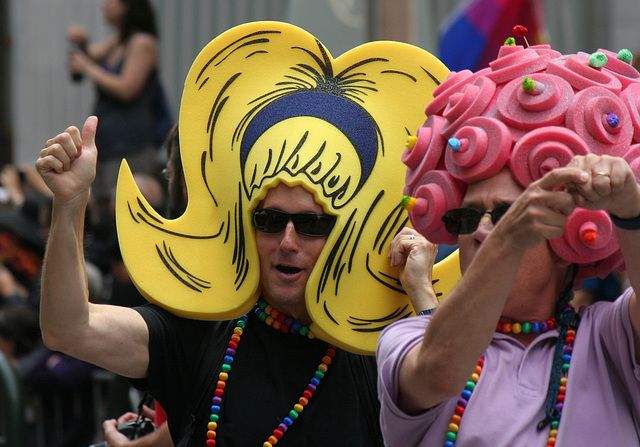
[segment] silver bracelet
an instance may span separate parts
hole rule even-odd
[[[437,308],[433,307],[435,308],[432,308],[420,311],[417,315],[430,315],[434,313]]]

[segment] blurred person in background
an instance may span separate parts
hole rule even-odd
[[[93,113],[100,119],[100,127],[95,139],[101,150],[97,167],[96,180],[92,187],[92,194],[99,205],[107,206],[114,188],[121,159],[125,156],[134,172],[153,174],[157,169],[155,148],[163,142],[172,123],[168,117],[166,99],[159,80],[158,69],[158,33],[154,11],[148,0],[104,0],[102,7],[105,21],[114,28],[115,32],[103,42],[90,43],[86,31],[80,25],[72,25],[68,31],[68,38],[74,48],[69,55],[69,69],[76,79],[86,77],[95,83],[97,90],[97,98]]]

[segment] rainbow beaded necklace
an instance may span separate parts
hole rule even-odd
[[[573,308],[569,303],[573,297],[570,287],[564,293],[566,298],[558,305],[557,317],[545,322],[509,323],[497,323],[496,332],[509,333],[544,333],[559,326],[560,332],[555,352],[545,410],[545,419],[536,426],[540,431],[550,424],[550,431],[547,443],[547,447],[555,446],[566,391],[567,379],[577,328],[579,324],[579,317]],[[444,447],[454,447],[456,442],[461,423],[465,410],[478,382],[484,366],[485,356],[483,355],[479,360],[475,370],[462,392],[450,421],[445,438]]]
[[[206,447],[215,447],[217,432],[220,421],[220,415],[222,400],[236,352],[248,319],[248,313],[238,320],[228,343],[215,391],[212,400],[210,421],[207,426],[207,436]],[[337,348],[330,344],[327,350],[305,390],[288,414],[263,444],[263,447],[272,447],[277,444],[289,428],[308,404],[311,398],[327,372]],[[279,312],[260,298],[253,310],[260,320],[284,333],[298,333],[309,338],[315,338],[313,334],[308,327]]]

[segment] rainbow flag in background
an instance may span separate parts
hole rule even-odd
[[[487,66],[489,62],[496,58],[499,48],[508,37],[515,37],[512,32],[512,28],[517,25],[524,25],[528,30],[526,37],[530,45],[547,43],[546,35],[543,23],[543,12],[544,0],[469,0],[456,9],[443,25],[440,32],[439,47],[439,58],[450,70],[455,71],[466,69],[476,71]],[[516,36],[516,45],[525,45],[524,40]]]

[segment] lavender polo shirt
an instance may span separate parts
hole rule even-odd
[[[627,447],[640,445],[640,368],[634,357],[634,344],[628,309],[632,290],[628,289],[615,303],[596,303],[582,312],[582,318],[576,338],[568,377],[566,397],[556,447],[574,446],[614,446]],[[544,417],[544,409],[554,348],[559,333],[555,330],[541,335],[526,348],[509,336],[497,332],[486,352],[485,365],[461,422],[456,447],[510,446],[542,447],[547,445],[549,427],[539,431],[535,427]],[[378,370],[378,392],[381,403],[381,425],[387,447],[407,447],[412,446],[435,447],[443,445],[446,432],[458,398],[449,399],[422,413],[409,415],[402,412],[396,405],[398,385],[398,366],[408,351],[422,338],[431,316],[421,316],[398,321],[384,330],[379,339],[377,354]]]

